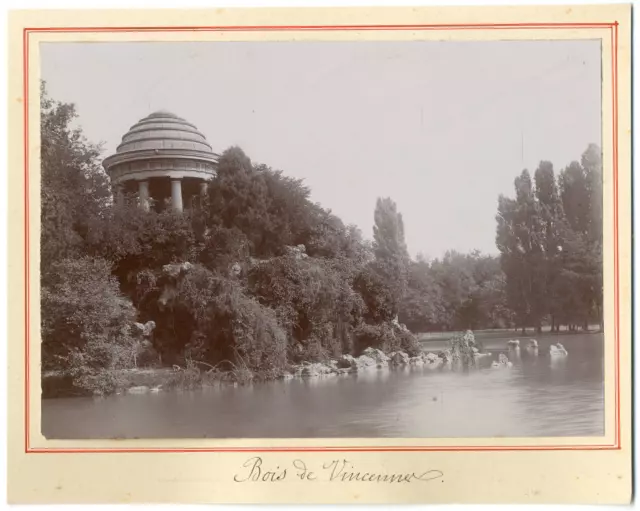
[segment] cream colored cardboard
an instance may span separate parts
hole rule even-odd
[[[626,503],[631,499],[631,295],[630,6],[578,6],[521,7],[257,9],[90,11],[15,11],[10,16],[9,75],[9,297],[9,500],[13,503],[107,503],[112,502],[259,503]],[[39,302],[39,43],[46,41],[128,41],[437,40],[572,39],[593,38],[601,40],[603,73],[602,87],[605,237],[604,246],[606,342],[605,371],[606,434],[603,438],[334,439],[53,441],[40,435]],[[331,477],[333,464],[347,460],[360,476],[349,481]],[[243,481],[255,457],[260,457],[262,470],[276,473],[266,481]],[[385,481],[377,475],[426,474],[409,482]]]

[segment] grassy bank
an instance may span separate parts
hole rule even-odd
[[[233,370],[223,371],[208,367],[200,368],[195,365],[186,368],[178,367],[141,368],[107,371],[104,377],[112,384],[102,392],[96,392],[92,395],[154,392],[162,390],[192,390],[207,387],[226,385],[243,385],[255,382],[261,382],[285,378],[286,375],[296,372],[296,367],[290,366],[282,370],[251,371],[245,368],[237,368]],[[90,396],[92,393],[74,386],[71,377],[60,373],[45,373],[42,377],[42,398],[77,397]]]
[[[135,393],[136,389],[144,392],[149,391],[180,389],[188,390],[198,388],[237,382],[232,372],[206,371],[195,368],[180,369],[170,368],[139,368],[133,369],[108,371],[107,375],[110,382],[114,382],[115,388],[105,392],[119,394],[129,392]],[[92,394],[74,386],[71,377],[57,373],[50,373],[42,375],[42,398],[73,397],[90,396]]]

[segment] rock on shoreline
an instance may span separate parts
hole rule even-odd
[[[293,371],[284,373],[281,379],[288,380],[296,378],[311,378],[336,376],[389,367],[420,366],[438,367],[443,364],[443,359],[434,353],[423,353],[412,358],[406,352],[398,351],[387,354],[378,349],[369,347],[358,358],[348,354],[344,355],[337,360],[313,363],[306,362],[294,367]]]

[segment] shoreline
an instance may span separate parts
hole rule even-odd
[[[424,351],[413,358],[403,351],[396,351],[387,354],[376,348],[367,348],[358,358],[349,355],[323,362],[304,362],[281,369],[254,373],[246,369],[223,371],[213,369],[201,370],[195,364],[185,368],[177,366],[128,369],[108,371],[109,375],[116,378],[119,382],[116,391],[105,395],[143,394],[174,390],[193,390],[201,388],[227,385],[235,387],[255,383],[278,380],[308,379],[327,377],[337,377],[369,370],[375,370],[387,367],[422,366],[440,367],[451,362],[451,355],[445,350],[437,354]],[[93,395],[73,386],[70,376],[58,373],[50,373],[42,375],[42,399],[50,399],[76,397],[89,397]],[[102,394],[92,394],[97,397]]]
[[[452,362],[461,363],[464,356],[460,353],[454,356],[450,347],[429,350],[428,344],[452,341],[452,333],[445,333],[446,337],[441,337],[417,340],[422,348],[418,355],[411,357],[408,353],[401,351],[386,353],[379,349],[370,347],[364,350],[360,356],[344,355],[338,358],[317,362],[304,361],[297,364],[289,364],[282,368],[253,371],[243,367],[227,370],[221,370],[193,360],[185,367],[148,367],[107,370],[102,374],[117,382],[114,391],[107,393],[91,393],[74,386],[70,375],[51,372],[42,375],[42,398],[47,399],[153,393],[176,390],[186,391],[219,386],[230,386],[235,387],[277,380],[307,379],[331,377],[338,377],[363,371],[392,367],[415,366],[426,366],[434,369],[451,366]],[[479,359],[492,356],[492,353],[476,348],[476,342],[481,348],[483,333],[499,340],[511,339],[513,332],[505,330],[478,331],[467,348],[468,354],[473,360],[467,359],[467,364],[476,364]],[[578,332],[543,332],[542,337],[561,337],[576,334]],[[581,333],[579,334],[597,335],[602,333],[596,330]],[[496,352],[508,351],[500,348],[491,348]],[[533,338],[533,336],[524,334],[523,338]]]

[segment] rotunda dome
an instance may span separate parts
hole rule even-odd
[[[122,153],[147,149],[184,149],[212,153],[212,148],[208,143],[204,135],[192,124],[170,112],[160,111],[151,114],[134,125],[130,129],[123,137],[121,143],[115,152]]]
[[[193,124],[170,112],[164,111],[157,111],[140,120],[129,129],[118,146],[115,153],[104,160],[103,165],[115,184],[130,180],[139,180],[157,177],[168,177],[177,178],[188,177],[208,179],[214,176],[218,155],[214,152],[204,136]]]

